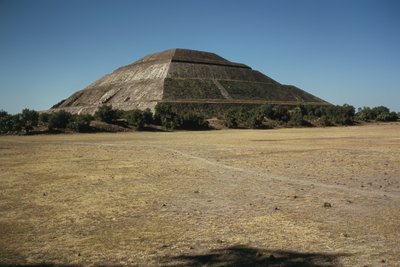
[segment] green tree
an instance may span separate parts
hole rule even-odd
[[[160,103],[156,105],[155,110],[155,114],[154,116],[156,121],[160,123],[165,129],[172,130],[180,126],[180,120],[177,114],[172,110],[172,106],[166,103]]]
[[[22,123],[24,128],[25,128],[26,132],[30,132],[32,130],[34,126],[37,126],[39,119],[39,113],[36,111],[35,110],[23,109],[21,114],[20,117]]]
[[[63,110],[61,110],[51,114],[48,125],[49,130],[58,129],[65,129],[72,118],[72,114]]]
[[[300,126],[304,125],[303,113],[301,108],[297,107],[295,109],[291,111],[289,123],[292,126]]]
[[[39,114],[39,121],[44,123],[48,123],[50,118],[50,114],[48,113],[43,113],[45,112]]]
[[[180,128],[190,130],[204,130],[209,128],[209,124],[208,121],[205,120],[203,116],[197,114],[191,113],[186,113],[181,116],[180,117]]]
[[[374,120],[375,118],[374,114],[371,109],[370,107],[362,107],[364,108],[359,108],[357,114],[356,112],[355,117],[357,120],[366,121]]]
[[[226,127],[231,128],[238,128],[239,124],[238,121],[239,115],[237,110],[233,109],[229,110],[228,111],[224,116],[224,122]]]
[[[147,119],[144,111],[136,109],[135,110],[131,110],[126,113],[126,116],[128,124],[135,126],[137,130],[142,130],[146,124],[147,123],[146,119]]]
[[[119,118],[119,114],[118,110],[113,109],[112,106],[108,105],[103,105],[101,106],[100,106],[96,112],[95,111],[94,117],[99,120],[107,123],[111,123],[114,121]]]
[[[66,127],[76,132],[90,132],[92,129],[90,125],[90,123],[93,119],[94,118],[90,115],[75,115],[71,117]]]

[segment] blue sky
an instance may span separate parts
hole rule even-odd
[[[214,52],[232,61],[244,63],[282,83],[295,85],[334,104],[351,104],[356,107],[384,105],[395,111],[400,111],[400,1],[395,0],[357,1],[325,0],[227,1],[219,0],[120,1],[68,0],[34,1],[0,0],[0,108],[14,114],[25,107],[40,110],[44,110],[120,66],[129,64],[147,54],[173,48],[187,48]]]

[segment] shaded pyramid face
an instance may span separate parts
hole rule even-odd
[[[213,53],[183,49],[172,49],[146,56],[132,64],[120,68],[111,73],[104,76],[84,89],[75,93],[65,100],[53,107],[53,109],[63,109],[75,113],[94,113],[98,107],[104,104],[108,104],[116,108],[124,110],[154,108],[157,103],[164,102],[171,103],[246,104],[262,104],[266,103],[292,105],[303,104],[324,105],[328,103],[294,86],[284,85],[277,82],[265,75],[252,69],[247,65],[231,62]]]

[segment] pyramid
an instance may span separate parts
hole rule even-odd
[[[329,105],[329,103],[294,86],[281,84],[276,81],[244,64],[231,62],[213,53],[184,49],[173,49],[148,55],[129,65],[121,67],[111,73],[104,76],[82,90],[76,92],[68,98],[53,106],[53,110],[63,109],[73,113],[94,113],[99,106],[106,104],[122,110],[141,109],[149,108],[153,111],[157,103],[167,103],[189,107],[197,106],[207,108],[212,106],[257,105],[268,103],[272,104],[295,105],[301,104],[324,105]]]

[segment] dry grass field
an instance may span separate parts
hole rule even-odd
[[[39,136],[0,136],[0,265],[75,265],[203,266],[400,266],[400,123],[348,127],[263,130],[229,130],[194,132],[143,132],[108,134],[82,134]]]

